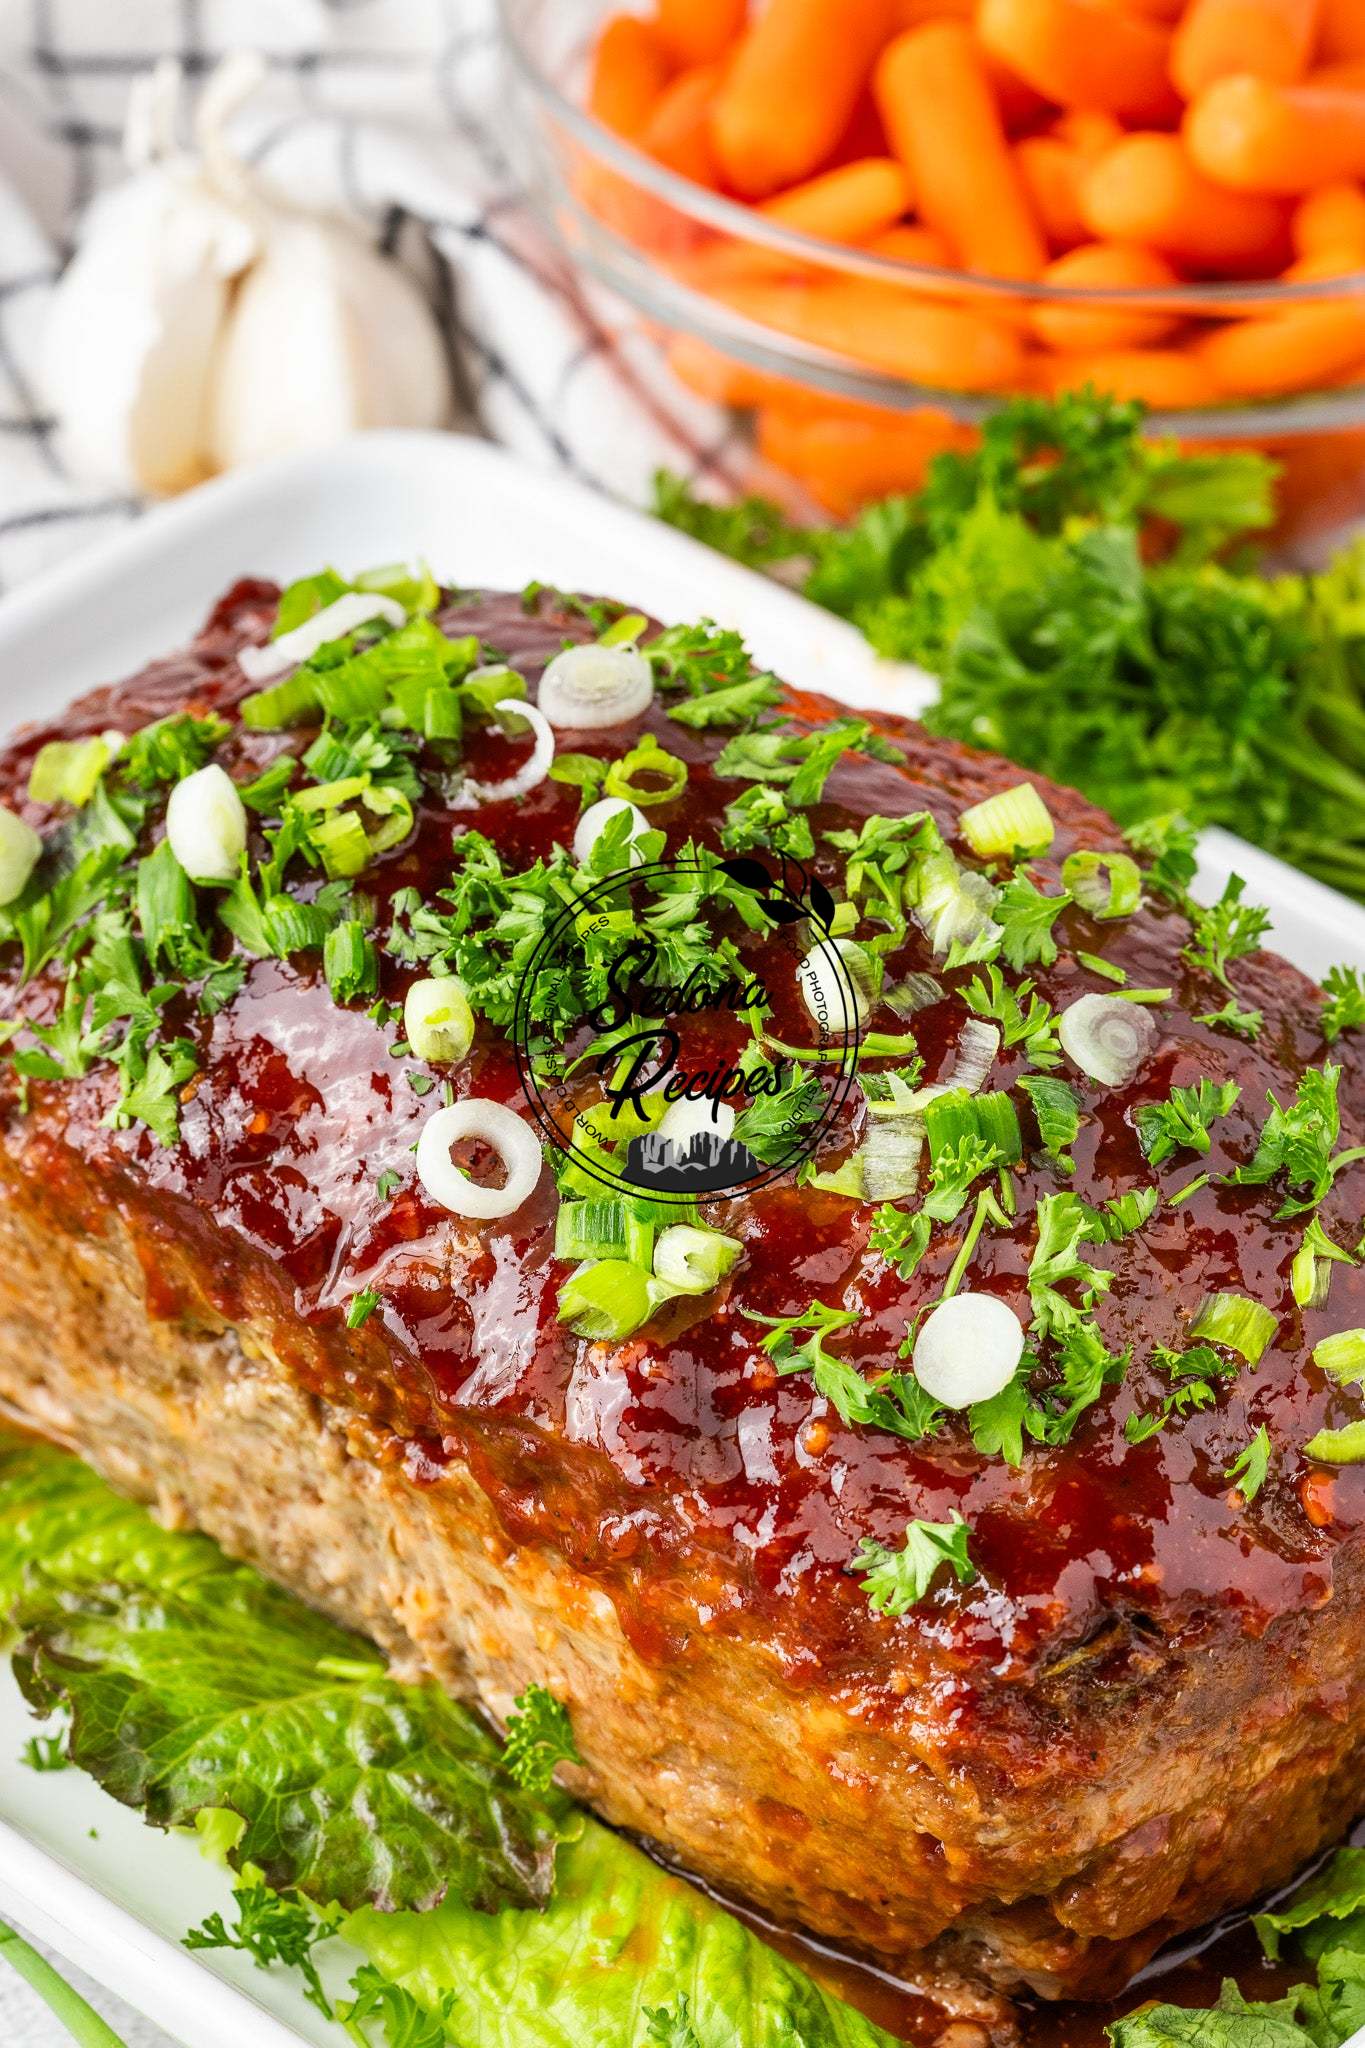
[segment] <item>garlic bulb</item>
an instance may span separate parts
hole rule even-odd
[[[226,124],[259,85],[266,69],[258,55],[226,58],[198,98],[192,151],[174,141],[181,75],[167,59],[130,92],[124,147],[134,175],[96,201],[83,226],[80,247],[54,293],[44,353],[44,392],[57,418],[60,450],[72,472],[127,490],[163,493],[183,489],[218,468],[327,442],[364,425],[439,425],[451,405],[448,368],[432,316],[407,276],[343,223],[286,207],[227,141]]]
[[[121,489],[171,493],[209,474],[206,433],[214,357],[230,302],[231,284],[256,254],[257,233],[243,211],[211,186],[194,158],[171,150],[176,71],[161,65],[129,100],[128,154],[142,163],[129,180],[98,198],[86,218],[80,246],[53,295],[43,359],[45,392],[56,416],[61,457],[74,473]]]
[[[375,253],[349,225],[299,216],[274,218],[265,225],[263,252],[242,280],[216,356],[208,434],[209,460],[218,470],[328,444],[357,429],[385,426],[435,427],[448,416],[450,395],[443,347],[429,311],[413,283],[391,260]]]

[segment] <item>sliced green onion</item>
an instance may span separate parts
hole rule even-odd
[[[600,729],[625,723],[644,714],[654,695],[653,669],[648,658],[631,645],[600,643],[567,647],[554,656],[543,671],[538,691],[538,705],[554,728],[585,730]]]
[[[293,952],[323,947],[333,919],[315,904],[306,904],[281,893],[268,898],[263,909],[264,927],[273,952],[281,957]]]
[[[1358,1421],[1340,1429],[1319,1431],[1303,1447],[1304,1455],[1323,1463],[1338,1465],[1365,1461],[1365,1421]]]
[[[1276,1335],[1278,1324],[1274,1314],[1262,1305],[1242,1295],[1228,1292],[1208,1296],[1200,1307],[1190,1327],[1191,1336],[1219,1344],[1238,1352],[1252,1367],[1257,1364]]]
[[[284,799],[298,771],[298,763],[291,755],[281,755],[248,784],[238,785],[238,795],[246,806],[260,815],[278,815],[282,809]]]
[[[378,1305],[381,1296],[374,1290],[367,1288],[359,1291],[350,1298],[345,1319],[347,1328],[352,1330],[361,1328]]]
[[[865,1023],[871,1011],[878,975],[877,965],[866,949],[851,939],[822,939],[803,957],[796,971],[800,992],[807,1011],[824,1034],[841,1036]]]
[[[371,856],[370,841],[358,816],[353,812],[339,812],[312,826],[309,833],[309,842],[322,860],[326,873],[333,879],[348,878],[361,873],[368,864]]]
[[[954,1411],[1000,1394],[1013,1379],[1024,1351],[1024,1329],[1014,1311],[1001,1298],[984,1292],[955,1293],[932,1309],[921,1325],[914,1344],[912,1363],[914,1376],[927,1393]]]
[[[352,775],[323,783],[312,785],[299,792],[294,799],[295,806],[303,811],[320,810],[327,811],[337,809],[364,793],[368,787],[368,778],[364,775]]]
[[[598,646],[634,645],[649,623],[646,615],[636,612],[624,613],[598,636]]]
[[[1098,920],[1110,920],[1129,916],[1135,912],[1141,900],[1141,870],[1127,854],[1079,850],[1067,856],[1062,865],[1062,882],[1078,904]]]
[[[1136,1077],[1156,1038],[1156,1027],[1141,1009],[1119,997],[1094,993],[1082,996],[1060,1013],[1059,1036],[1063,1051],[1081,1071],[1104,1087],[1125,1087]]]
[[[962,869],[950,849],[944,848],[920,860],[907,876],[906,899],[937,957],[957,951],[959,964],[964,964],[995,944],[1001,935],[1001,927],[991,919],[998,893],[984,876]]]
[[[964,811],[958,819],[959,831],[974,853],[983,858],[1011,855],[1020,857],[1044,853],[1055,837],[1055,825],[1050,813],[1032,784],[1027,782],[997,793]]]
[[[1365,1329],[1357,1328],[1336,1333],[1321,1340],[1315,1345],[1312,1353],[1313,1361],[1317,1366],[1340,1384],[1353,1384],[1365,1379]]]
[[[556,1216],[555,1258],[571,1262],[624,1258],[631,1264],[627,1249],[630,1238],[630,1206],[624,1198],[615,1197],[578,1200],[562,1203]]]
[[[682,1294],[699,1294],[711,1290],[732,1270],[743,1248],[741,1241],[711,1229],[680,1224],[665,1229],[659,1237],[654,1252],[654,1275],[668,1288]]]
[[[605,794],[624,798],[646,808],[674,800],[682,791],[688,779],[687,764],[663,748],[652,734],[645,734],[635,748],[607,768],[604,785]]]
[[[318,693],[319,674],[311,670],[301,669],[282,683],[244,697],[239,707],[240,721],[250,729],[277,730],[312,722],[320,715],[321,703]]]
[[[368,833],[371,854],[376,856],[400,843],[412,829],[413,815],[412,804],[407,794],[390,783],[371,784],[362,799],[362,805],[383,821]]]
[[[1291,1287],[1295,1303],[1302,1307],[1322,1308],[1329,1296],[1333,1262],[1355,1264],[1355,1255],[1336,1244],[1328,1235],[1317,1217],[1313,1216],[1307,1225],[1301,1245],[1291,1265]]]
[[[497,703],[510,699],[525,700],[529,695],[524,677],[506,664],[490,664],[473,669],[459,685],[459,695],[464,712],[474,716],[490,718]]]
[[[1120,986],[1124,985],[1128,978],[1127,971],[1121,966],[1093,953],[1077,950],[1075,957],[1077,962],[1092,972]]]
[[[651,1274],[636,1265],[617,1259],[604,1259],[579,1269],[565,1283],[559,1294],[558,1320],[569,1323],[575,1334],[593,1342],[618,1342],[631,1334],[650,1318],[661,1295]]]
[[[557,755],[549,770],[549,779],[577,788],[580,793],[581,808],[585,809],[598,797],[609,765],[598,757],[578,752],[569,752]]]
[[[905,1021],[922,1009],[929,1007],[944,999],[945,990],[934,976],[924,972],[916,972],[907,976],[900,982],[883,990],[883,1000],[896,1016]]]
[[[188,876],[196,882],[229,882],[236,878],[247,835],[247,814],[234,784],[221,766],[211,763],[179,781],[171,791],[166,812],[166,836],[176,858]]]
[[[385,724],[396,722],[430,740],[460,738],[463,726],[463,707],[458,690],[445,679],[436,684],[424,673],[398,679],[390,688],[390,709],[385,716]]]
[[[42,853],[43,843],[38,833],[8,808],[0,806],[0,905],[10,904],[22,893]]]
[[[323,970],[329,989],[338,1001],[349,1001],[358,996],[373,996],[378,991],[379,971],[378,954],[373,941],[362,923],[355,919],[345,919],[327,933],[323,948]]]
[[[415,1056],[427,1062],[451,1062],[463,1059],[469,1050],[474,1034],[474,1017],[464,985],[456,976],[440,976],[420,980],[409,986],[404,1003],[404,1034]]]
[[[870,1202],[895,1201],[915,1192],[919,1181],[919,1165],[924,1143],[925,1127],[922,1113],[894,1121],[872,1118],[869,1104],[870,1121],[865,1139],[848,1166],[855,1166],[860,1175],[859,1192],[861,1199]]]
[[[1055,1077],[1042,1075],[1028,1075],[1020,1078],[1018,1084],[1032,1103],[1042,1145],[1049,1157],[1071,1170],[1067,1155],[1078,1134],[1081,1120],[1079,1099],[1068,1083]]]
[[[1170,986],[1132,989],[1124,987],[1113,999],[1133,1004],[1147,1006],[1158,1006],[1170,1000],[1174,992]]]
[[[965,1140],[977,1140],[991,1151],[996,1164],[1014,1164],[1022,1158],[1023,1145],[1018,1118],[1011,1098],[1004,1092],[970,1095],[958,1088],[933,1097],[926,1105],[924,1113],[932,1164],[954,1151]]]
[[[524,1120],[506,1105],[484,1098],[467,1098],[435,1110],[423,1125],[416,1147],[417,1174],[427,1194],[452,1213],[478,1219],[493,1219],[511,1215],[524,1204],[538,1185],[544,1163],[541,1147]],[[502,1187],[477,1183],[457,1165],[451,1153],[456,1143],[469,1138],[490,1146],[499,1156],[506,1172]]]
[[[393,599],[410,615],[422,615],[435,610],[440,601],[440,588],[424,560],[411,563],[390,563],[365,571],[354,578],[356,589],[381,593]]]
[[[65,802],[79,810],[89,801],[104,771],[114,756],[104,737],[96,735],[77,741],[54,741],[46,743],[39,751],[31,767],[28,789],[30,800],[46,804]]]

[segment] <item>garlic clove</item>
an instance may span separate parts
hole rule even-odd
[[[447,365],[433,318],[416,288],[395,264],[372,251],[359,236],[339,223],[284,216],[270,223],[263,252],[241,283],[216,356],[210,450],[214,465],[223,468],[327,444],[355,429],[383,426],[436,426],[448,417],[451,397]]]
[[[206,431],[210,378],[216,343],[228,306],[230,281],[250,261],[256,241],[249,223],[177,165],[156,165],[99,198],[89,214],[81,245],[54,292],[44,350],[44,387],[59,424],[60,454],[73,472],[123,489],[163,493],[183,488],[207,473]]]

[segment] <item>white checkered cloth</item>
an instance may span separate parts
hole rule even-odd
[[[584,292],[522,201],[507,141],[507,95],[490,0],[0,0],[0,590],[137,514],[137,504],[64,475],[41,399],[40,359],[47,302],[77,221],[94,190],[122,175],[121,134],[130,80],[160,56],[178,57],[192,82],[232,49],[259,48],[269,64],[268,84],[240,119],[249,154],[288,197],[354,211],[384,248],[401,252],[430,294],[448,338],[466,419],[518,451],[627,498],[644,499],[655,466],[724,477],[732,430],[722,415],[672,388],[622,311]]]

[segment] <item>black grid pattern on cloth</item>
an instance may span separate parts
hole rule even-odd
[[[129,83],[159,57],[174,57],[193,86],[232,48],[260,47],[269,77],[241,132],[248,156],[284,193],[357,215],[381,249],[398,256],[422,282],[445,335],[463,421],[597,487],[636,497],[656,463],[724,484],[736,481],[739,433],[725,415],[672,390],[629,319],[585,288],[527,208],[505,140],[506,103],[490,0],[119,0],[0,0],[0,121],[37,165],[18,178],[0,134],[0,591],[141,510],[137,497],[67,475],[42,377],[43,316],[82,213],[96,194],[122,175],[121,131]]]

